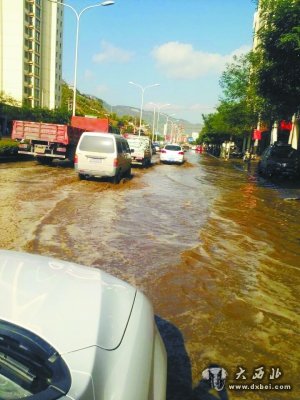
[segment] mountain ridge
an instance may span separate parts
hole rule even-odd
[[[103,100],[103,107],[107,109],[107,111],[111,113],[115,113],[120,116],[128,115],[129,116],[136,117],[136,125],[140,124],[139,123],[140,113],[140,108],[121,105],[112,106]],[[192,123],[184,119],[176,119],[176,123],[183,126],[185,134],[192,134],[194,131],[199,133],[203,125],[201,123],[197,124]],[[153,126],[153,111],[143,110],[142,119],[150,126],[151,130]],[[160,115],[159,126],[159,131],[163,133],[163,127],[166,122],[166,118],[161,118]],[[173,122],[176,118],[172,118]]]

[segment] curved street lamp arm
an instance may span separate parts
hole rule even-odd
[[[77,18],[78,19],[79,19],[79,15],[75,8],[68,4],[64,3],[60,1],[48,0],[50,2],[55,4],[59,4],[69,8],[74,12]]]
[[[73,94],[73,98],[72,115],[75,116],[76,114],[76,101],[77,79],[77,70],[78,52],[79,32],[80,18],[83,13],[87,10],[95,7],[112,5],[115,2],[112,0],[108,0],[103,2],[88,6],[84,8],[78,13],[76,9],[72,6],[68,4],[58,0],[54,1],[55,0],[47,0],[52,3],[57,4],[59,4],[69,8],[73,11],[77,19],[76,30],[75,54],[74,71]]]

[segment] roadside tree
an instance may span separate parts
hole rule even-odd
[[[300,0],[259,0],[258,8],[260,23],[260,28],[257,33],[258,44],[255,50],[253,60],[253,67],[256,83],[256,87],[258,95],[265,99],[265,103],[268,104],[269,112],[273,118],[280,119],[290,118],[292,114],[300,111],[300,28],[299,22],[300,20]]]

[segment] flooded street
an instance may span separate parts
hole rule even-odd
[[[207,155],[187,153],[188,162],[181,166],[156,164],[150,169],[133,168],[133,178],[119,185],[101,181],[79,181],[73,169],[37,165],[34,161],[0,164],[0,238],[1,248],[37,253],[100,268],[132,284],[145,292],[152,302],[169,356],[168,400],[201,399],[300,400],[300,344],[299,290],[300,282],[300,200],[300,189],[270,183],[260,178],[239,162],[224,162]],[[227,392],[220,397],[202,380],[202,371],[215,363],[227,371]],[[293,390],[229,390],[228,385],[246,383],[291,384]],[[261,367],[265,374],[261,379],[253,378],[255,370]],[[274,377],[274,371],[280,371],[280,377]]]

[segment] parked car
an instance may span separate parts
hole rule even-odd
[[[232,149],[231,147],[230,154],[230,158],[243,158],[243,153],[239,147],[235,146]]]
[[[294,177],[300,174],[300,158],[299,153],[288,144],[272,144],[264,151],[258,164],[258,172],[263,175],[270,177]]]
[[[74,165],[80,179],[84,179],[90,177],[97,177],[99,178],[108,177],[112,179],[114,183],[118,184],[123,176],[131,176],[131,158],[130,149],[127,140],[121,136],[116,134],[103,133],[99,132],[84,132],[80,138],[76,150]]]
[[[156,153],[156,148],[154,144],[152,142],[151,147],[152,151],[152,155],[155,155]]]
[[[130,285],[96,268],[92,268],[48,257],[5,250],[0,251],[0,399],[16,399],[51,400],[58,399],[97,400],[115,399],[122,400],[166,400],[166,351],[154,319],[152,307],[149,301],[141,292]]]
[[[153,142],[153,146],[155,147],[156,152],[159,152],[161,148],[160,149],[160,144],[157,142]]]
[[[166,144],[162,150],[161,148],[160,157],[160,162],[163,163],[177,163],[182,164],[184,161],[184,152],[181,146],[177,144]]]
[[[190,146],[188,145],[183,145],[182,147],[185,153],[186,152],[190,150]]]

